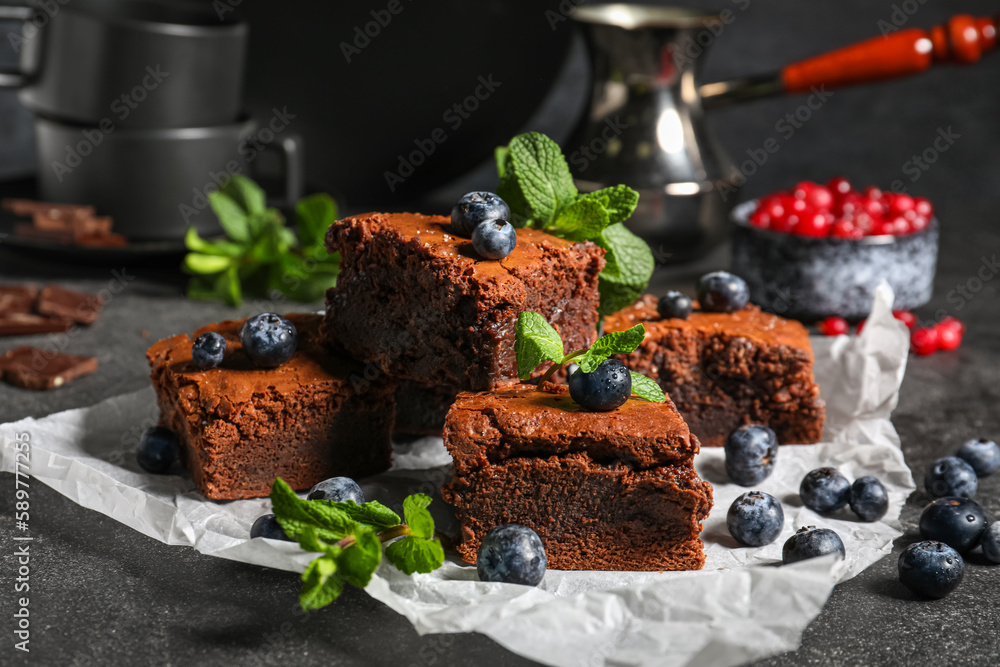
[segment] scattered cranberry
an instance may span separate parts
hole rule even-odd
[[[939,328],[955,328],[959,333],[964,334],[965,330],[965,325],[960,321],[954,317],[948,316],[941,320],[936,326]]]
[[[938,346],[940,350],[947,351],[951,351],[957,349],[961,344],[963,336],[962,332],[956,328],[948,327],[943,327],[939,326],[935,327],[938,335]]]
[[[902,321],[911,331],[917,326],[917,317],[911,311],[905,310],[897,310],[893,311],[893,315],[896,319]]]
[[[871,185],[860,192],[854,189],[845,177],[836,176],[824,186],[810,181],[801,181],[790,191],[780,191],[761,198],[750,220],[751,226],[808,237],[830,237],[846,240],[859,240],[867,236],[887,235],[900,236],[922,231],[928,227],[933,216],[933,207],[928,200],[903,193],[887,192]]]
[[[834,336],[847,334],[849,330],[849,326],[847,322],[844,318],[836,316],[831,316],[821,321],[818,325],[819,332],[826,336]]]
[[[920,356],[926,356],[935,353],[939,348],[939,330],[935,327],[919,328],[912,332],[911,337],[911,346],[915,353]]]

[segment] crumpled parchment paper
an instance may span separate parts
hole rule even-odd
[[[891,316],[892,291],[882,284],[861,337],[813,338],[816,376],[827,404],[827,425],[821,445],[782,446],[774,474],[757,487],[779,498],[785,510],[785,528],[776,542],[761,548],[742,548],[728,533],[725,521],[729,504],[746,489],[727,482],[722,449],[703,449],[695,461],[699,474],[714,485],[715,506],[702,532],[708,561],[700,572],[575,572],[550,570],[538,588],[479,582],[474,569],[452,558],[435,573],[408,577],[384,562],[366,591],[410,620],[419,633],[481,632],[514,652],[550,666],[595,665],[732,665],[797,648],[804,627],[818,614],[835,584],[855,575],[891,551],[892,540],[901,534],[899,513],[914,484],[899,447],[899,439],[889,419],[905,369],[909,339],[905,327]],[[157,476],[144,473],[135,463],[134,449],[142,430],[156,423],[157,409],[152,388],[106,400],[91,407],[0,425],[3,471],[15,470],[15,434],[29,433],[31,475],[79,504],[101,512],[149,536],[169,544],[192,546],[204,554],[293,571],[303,571],[312,556],[291,543],[247,538],[253,519],[269,510],[268,499],[212,502],[197,494],[188,475]],[[800,505],[797,488],[805,472],[824,465],[836,466],[850,479],[875,474],[891,494],[889,512],[881,522],[863,524],[847,509],[822,517]],[[399,508],[404,495],[418,491],[434,494],[449,478],[449,457],[439,438],[427,438],[397,449],[393,470],[363,482],[366,496]],[[830,556],[779,568],[782,543],[803,524],[833,528],[846,544],[846,562]],[[440,499],[432,505],[440,529],[454,532],[455,520]]]

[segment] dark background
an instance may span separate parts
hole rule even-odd
[[[476,634],[418,637],[405,620],[357,590],[348,590],[335,605],[303,619],[294,613],[298,580],[291,574],[201,556],[192,550],[167,547],[35,484],[32,490],[32,663],[45,664],[528,665]],[[334,189],[353,208],[397,202],[360,182],[379,182],[381,168],[357,165],[390,163],[399,150],[437,125],[442,110],[469,92],[470,61],[500,65],[527,52],[545,63],[523,60],[507,75],[515,99],[491,98],[482,108],[483,127],[466,124],[445,143],[459,148],[442,167],[427,165],[424,187],[445,186],[432,200],[446,203],[454,193],[494,183],[488,167],[448,186],[448,181],[487,159],[493,144],[522,129],[540,129],[562,139],[568,134],[585,95],[586,68],[579,45],[573,46],[565,23],[553,35],[542,12],[558,3],[411,3],[364,52],[355,63],[366,75],[350,78],[336,45],[359,19],[385,3],[336,3],[344,19],[317,4],[244,2],[256,34],[267,33],[270,46],[252,56],[247,96],[261,109],[290,102],[268,98],[254,69],[293,58],[299,66],[271,73],[313,109],[302,113],[302,127],[325,127],[330,145],[309,143],[313,160],[333,164],[329,183],[310,161],[313,186]],[[823,181],[843,173],[860,185],[906,180],[911,193],[932,198],[942,222],[942,242],[934,299],[917,313],[926,320],[941,307],[969,325],[962,349],[910,361],[894,421],[917,481],[931,461],[971,437],[1000,437],[999,322],[994,275],[959,309],[947,296],[981,272],[985,260],[1000,253],[998,139],[1000,54],[969,67],[940,67],[919,77],[836,93],[747,184],[745,196],[756,196],[805,178]],[[904,535],[890,555],[835,591],[823,612],[805,633],[801,650],[759,663],[763,665],[946,664],[994,665],[1000,655],[1000,569],[971,556],[964,584],[944,601],[917,601],[896,583],[896,558],[916,536],[916,521],[926,498],[918,490],[903,509]],[[136,278],[95,324],[72,341],[72,352],[99,356],[101,371],[59,391],[39,395],[0,385],[0,422],[48,414],[149,385],[142,354],[150,341],[212,321],[253,311],[258,303],[236,310],[184,300],[180,274],[139,264],[126,267]],[[836,2],[751,1],[747,9],[723,1],[680,5],[733,7],[738,19],[725,29],[705,61],[705,81],[774,69],[799,58],[878,34],[877,21],[890,19],[895,2],[848,0]],[[713,113],[709,123],[734,158],[774,136],[774,123],[801,104],[800,98],[777,98]],[[83,266],[0,251],[0,271],[7,280],[53,280],[95,291],[107,285],[110,267]],[[24,175],[31,144],[19,130],[10,93],[0,96],[0,175]],[[926,1],[906,25],[929,27],[958,12],[996,16],[1000,3]],[[660,268],[652,289],[690,288],[695,275],[727,264],[723,247],[696,265]],[[915,183],[902,171],[904,163],[929,146],[942,127],[961,136]],[[11,535],[13,476],[0,475],[0,530]],[[993,516],[1000,514],[1000,475],[982,482],[978,498]],[[4,582],[15,567],[11,548],[0,553]],[[367,56],[396,64],[381,71],[359,67]],[[11,596],[0,595],[0,616],[7,619]],[[410,67],[432,52],[433,66]],[[490,20],[469,20],[478,12],[493,12]],[[371,122],[344,125],[344,115]],[[29,342],[11,339],[0,350]],[[288,56],[304,49],[313,56]]]

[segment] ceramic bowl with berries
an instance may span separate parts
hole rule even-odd
[[[804,181],[788,191],[782,191],[736,206],[733,213],[732,271],[747,280],[753,302],[786,317],[812,321],[835,315],[851,319],[863,318],[870,312],[876,286],[885,278],[895,292],[895,307],[902,309],[916,308],[930,300],[938,250],[938,224],[930,201],[903,193],[884,192],[873,186],[858,191],[844,178],[838,176],[825,185]]]

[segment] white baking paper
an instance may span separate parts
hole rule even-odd
[[[820,611],[836,582],[849,578],[890,552],[893,539],[901,534],[899,513],[914,485],[889,416],[895,406],[907,359],[908,337],[905,327],[891,316],[892,291],[885,284],[877,292],[872,313],[861,337],[814,338],[816,376],[828,406],[824,444],[781,447],[775,472],[758,487],[782,501],[786,522],[782,536],[762,549],[739,547],[724,525],[728,506],[745,489],[727,482],[722,449],[704,449],[695,461],[700,475],[714,485],[715,505],[702,533],[708,561],[700,572],[662,573],[549,571],[538,588],[478,582],[474,568],[452,559],[434,573],[407,577],[384,562],[366,591],[410,620],[419,633],[481,632],[511,651],[548,665],[577,667],[581,665],[733,665],[796,648],[804,628]],[[291,543],[247,538],[253,519],[269,510],[268,499],[221,502],[207,501],[195,491],[189,476],[156,476],[143,473],[134,462],[134,447],[142,430],[156,422],[157,411],[152,388],[107,400],[92,407],[0,425],[3,471],[15,470],[15,435],[29,433],[31,475],[83,506],[96,510],[167,544],[192,546],[204,554],[293,571],[302,571],[312,557]],[[880,523],[861,523],[847,510],[821,517],[801,505],[796,490],[806,471],[825,465],[836,466],[850,479],[873,474],[883,481],[890,493],[890,511]],[[416,490],[434,494],[449,477],[449,457],[439,438],[428,438],[397,449],[393,470],[365,481],[366,496],[399,508],[402,498]],[[803,524],[833,528],[844,539],[847,561],[829,557],[780,567],[781,544]],[[455,521],[441,501],[432,504],[440,529],[454,531]]]

